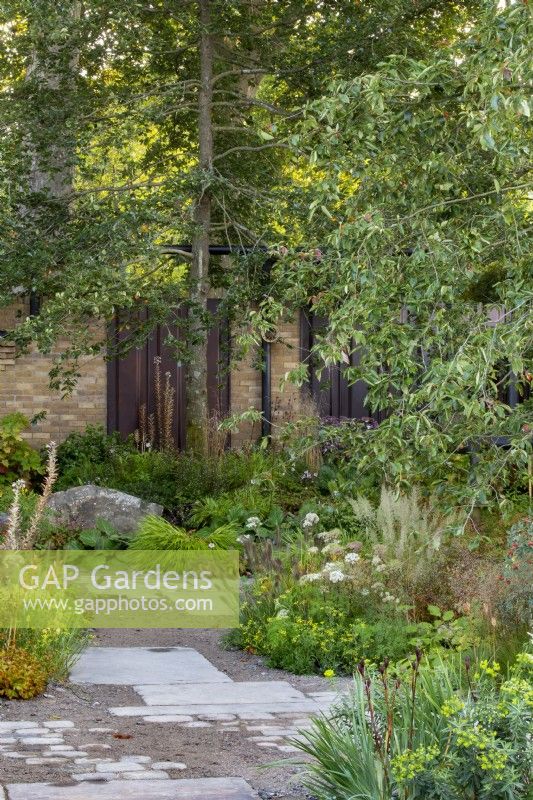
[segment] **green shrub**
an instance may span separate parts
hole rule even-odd
[[[340,528],[322,532],[321,519],[315,511],[303,512],[304,506],[298,520],[298,532],[284,526],[283,549],[277,548],[277,556],[261,560],[263,549],[257,541],[247,540],[244,544],[246,563],[259,578],[256,588],[248,589],[242,609],[241,628],[230,637],[235,644],[266,656],[270,665],[301,673],[320,672],[329,669],[349,674],[357,660],[363,658],[375,664],[386,657],[396,661],[404,660],[415,645],[422,645],[433,652],[443,648],[469,650],[479,645],[484,634],[475,617],[471,619],[427,603],[420,607],[420,585],[411,578],[418,573],[416,558],[402,540],[404,527],[390,533],[385,548],[383,538],[375,544],[374,532],[368,535],[366,549],[362,541],[349,541]],[[425,567],[432,558],[423,549],[417,558]],[[434,585],[437,572],[428,571],[423,579]],[[413,542],[428,542],[429,536],[413,537]],[[391,546],[398,536],[401,546]],[[438,584],[447,583],[440,574]]]
[[[315,584],[297,584],[278,594],[281,581],[270,577],[262,577],[248,591],[241,607],[241,625],[230,641],[249,651],[264,655],[270,666],[301,674],[322,673],[329,668],[340,673],[350,674],[358,660],[363,658],[375,663],[386,657],[396,661],[403,659],[412,651],[414,638],[420,634],[416,625],[409,624],[404,614],[382,608],[380,614],[368,609],[354,593],[338,587],[326,589]],[[440,644],[435,636],[435,646]]]
[[[181,523],[185,521],[193,505],[206,496],[216,496],[249,486],[255,476],[262,486],[271,483],[270,469],[275,460],[260,453],[247,454],[228,451],[216,457],[200,457],[187,452],[179,453],[172,451],[157,452],[153,451],[138,452],[132,440],[122,441],[118,434],[106,435],[102,427],[89,426],[84,434],[73,433],[58,447],[59,477],[56,489],[65,489],[71,486],[93,483],[129,493],[146,500],[162,504],[168,513]]]
[[[38,662],[46,673],[47,679],[59,681],[67,679],[71,669],[90,640],[90,635],[86,630],[75,628],[53,627],[44,629],[37,629],[25,628],[16,630],[16,646],[31,654]],[[0,631],[0,641],[3,647],[7,647],[13,636],[9,631]]]
[[[58,446],[57,455],[58,460],[59,478],[57,485],[58,490],[67,488],[71,486],[94,482],[94,476],[98,474],[98,469],[109,463],[117,452],[133,451],[133,444],[123,441],[118,433],[107,435],[102,426],[88,425],[84,433],[73,432]]]
[[[236,537],[236,528],[229,525],[214,530],[192,531],[177,527],[160,517],[147,516],[142,522],[136,535],[130,543],[130,550],[196,550],[219,549],[227,550],[237,548]]]
[[[410,634],[401,620],[393,619],[370,623],[362,619],[347,618],[344,614],[336,615],[334,606],[326,606],[330,616],[330,621],[284,617],[273,617],[267,624],[264,634],[263,646],[268,665],[299,674],[323,673],[331,668],[335,673],[351,674],[355,663],[362,658],[374,663],[378,662],[389,652],[393,661],[405,658],[412,649]]]
[[[40,694],[45,690],[47,683],[47,673],[36,657],[26,650],[19,647],[10,647],[0,651],[0,695],[9,699],[29,699]]]
[[[391,674],[386,662],[376,671],[360,665],[350,701],[338,709],[331,719],[318,718],[310,731],[302,732],[294,745],[314,760],[307,770],[306,785],[318,800],[352,800],[357,797],[369,800],[454,800],[459,797],[465,800],[517,800],[531,797],[531,732],[533,703],[532,656],[523,652],[508,678],[502,678],[499,664],[486,661],[462,669],[455,658],[424,666],[419,653],[403,676]]]
[[[42,471],[42,463],[39,455],[22,437],[22,433],[30,426],[30,420],[20,412],[14,412],[3,417],[0,421],[0,486],[10,486],[15,481],[19,479],[29,480]]]
[[[274,538],[279,540],[285,516],[283,509],[274,504],[272,494],[264,495],[255,486],[247,487],[216,497],[206,497],[196,503],[188,520],[193,525],[212,529],[229,524],[243,534],[263,538],[267,537]]]
[[[251,456],[241,453],[228,451],[217,457],[206,457],[202,458],[186,452],[179,456],[179,472],[176,483],[176,504],[186,509],[190,508],[196,502],[207,496],[216,496],[233,491],[250,483],[254,476],[257,466],[256,460]]]

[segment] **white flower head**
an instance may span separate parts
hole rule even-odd
[[[336,569],[329,572],[329,578],[330,582],[334,583],[341,582],[343,581],[345,577],[344,573],[340,570]]]
[[[375,567],[381,564],[381,559],[379,556],[375,555],[374,555],[371,562],[374,567]]]
[[[337,551],[341,549],[338,541],[334,541],[327,544],[323,547],[321,553],[326,554]]]
[[[215,543],[211,542],[208,545],[208,546],[210,549],[214,549],[216,547]]]
[[[329,572],[333,570],[337,570],[339,565],[334,562],[327,562],[324,566],[323,568],[323,572]]]
[[[311,582],[314,582],[322,579],[322,577],[323,577],[321,573],[307,573],[309,574],[305,574],[300,578],[299,583],[303,584]]]
[[[349,553],[345,555],[344,561],[347,563],[355,563],[360,560],[360,556],[356,553]]]
[[[319,552],[319,548],[316,546],[312,546],[308,548],[308,553],[311,554],[316,554]]]
[[[244,526],[248,529],[255,530],[261,525],[261,521],[259,517],[255,516],[253,516],[248,518]]]
[[[302,528],[311,528],[319,522],[319,517],[315,512],[310,512],[306,514],[306,515],[302,523]]]
[[[321,532],[322,533],[317,534],[317,538],[321,538],[324,542],[333,543],[339,543],[339,537],[342,535],[340,529],[333,529],[333,530]]]
[[[277,612],[276,616],[279,618],[287,618],[289,615],[288,609],[282,608]]]

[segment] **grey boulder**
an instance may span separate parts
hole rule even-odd
[[[160,504],[146,502],[134,496],[115,490],[88,484],[84,486],[76,487],[53,494],[47,506],[54,522],[71,530],[85,530],[94,528],[98,520],[104,520],[114,527],[118,532],[126,534],[135,532],[143,518],[148,515],[162,516],[163,508]]]

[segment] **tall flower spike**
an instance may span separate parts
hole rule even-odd
[[[20,497],[22,489],[26,486],[24,480],[18,480],[12,484],[13,494],[13,500],[8,512],[8,523],[4,539],[0,548],[7,550],[15,550],[19,549],[20,526],[21,521],[20,508]]]
[[[40,497],[34,512],[27,532],[23,539],[21,547],[27,550],[32,549],[38,536],[40,524],[52,493],[54,485],[58,477],[57,460],[57,446],[55,442],[51,441],[47,446],[48,455],[46,480]]]

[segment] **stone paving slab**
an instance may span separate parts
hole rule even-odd
[[[258,800],[258,794],[241,778],[208,778],[204,779],[160,780],[122,780],[94,783],[84,782],[80,785],[70,786],[58,786],[50,783],[40,784],[8,784],[7,789],[9,800]]]
[[[194,649],[177,647],[167,648],[144,648],[140,647],[128,648],[88,647],[71,670],[70,679],[74,684],[118,685],[155,684],[162,685],[191,682],[215,684],[222,683],[232,683],[231,679],[213,666],[210,662]]]
[[[173,705],[191,706],[211,704],[230,706],[248,704],[289,703],[299,701],[305,701],[305,695],[286,681],[245,682],[209,684],[196,681],[179,685],[170,683],[166,685],[143,685],[139,684],[134,686],[135,691],[140,694],[146,704],[150,706]],[[154,684],[154,680],[149,683]]]
[[[113,715],[121,717],[175,716],[198,715],[207,715],[228,712],[228,705],[219,704],[191,705],[172,706],[161,705],[153,706],[133,706],[115,707],[108,709]],[[322,709],[313,701],[306,698],[301,700],[289,702],[253,703],[232,703],[231,712],[240,718],[249,720],[266,718],[264,714],[274,714],[283,712],[319,714]]]

